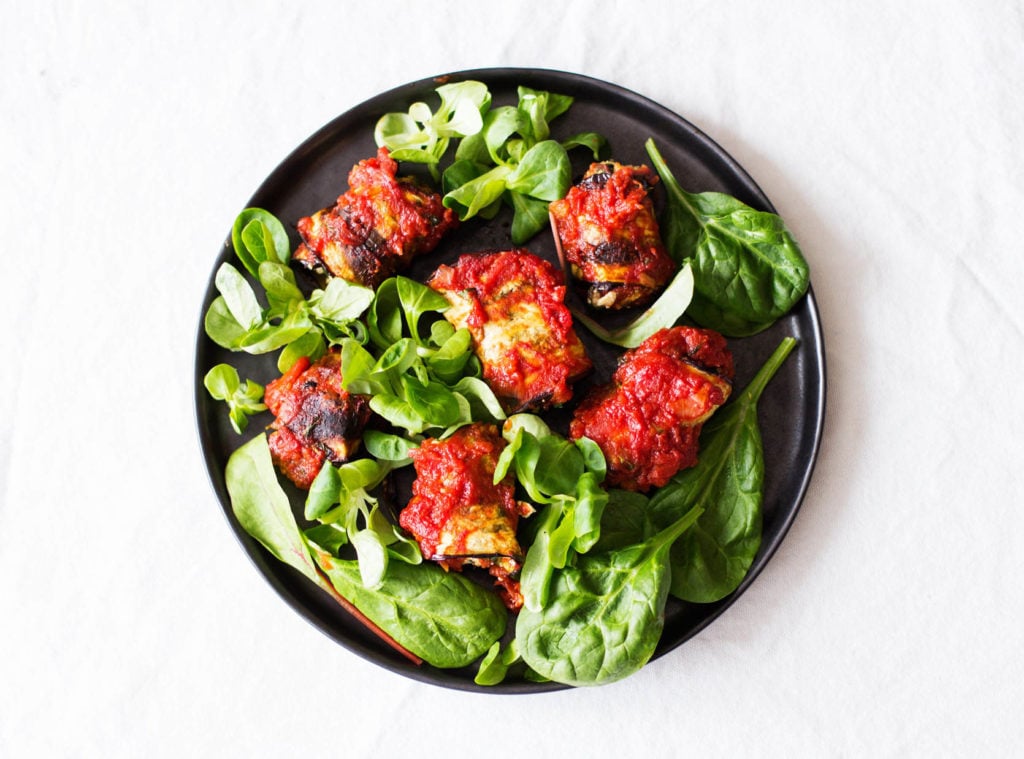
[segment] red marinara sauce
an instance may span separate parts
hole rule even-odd
[[[309,266],[324,265],[333,275],[372,287],[408,265],[414,256],[433,250],[444,234],[458,224],[458,218],[452,210],[444,207],[441,196],[412,177],[397,177],[398,164],[382,146],[375,157],[358,162],[348,175],[349,189],[337,198],[336,205],[299,220],[295,226],[303,241],[293,258]]]
[[[300,488],[308,489],[326,459],[338,463],[348,459],[360,443],[363,429],[371,414],[367,397],[349,393],[343,389],[339,354],[333,350],[314,362],[303,356],[281,377],[267,384],[263,400],[275,417],[268,442],[272,458],[281,471]]]
[[[643,304],[669,280],[677,268],[664,246],[649,191],[659,178],[649,167],[623,165],[613,161],[592,164],[580,182],[571,188],[563,199],[551,203],[549,210],[560,245],[574,277],[589,285],[588,302],[597,307],[619,308]]]
[[[472,334],[475,351],[483,366],[483,376],[508,411],[528,409],[538,410],[567,402],[572,396],[571,383],[590,370],[592,365],[574,328],[571,313],[564,303],[565,289],[563,274],[549,262],[525,250],[517,249],[493,253],[464,254],[453,266],[440,266],[427,283],[442,294],[453,305],[444,315],[455,327],[467,327]]]
[[[657,332],[637,348],[624,354],[609,384],[596,389],[581,402],[570,426],[571,438],[590,437],[602,448],[608,464],[607,484],[629,490],[645,492],[653,487],[661,487],[679,471],[697,464],[698,440],[703,423],[729,398],[734,370],[732,356],[723,337],[715,331],[688,327],[674,327]]]
[[[530,504],[516,501],[514,485],[510,475],[495,484],[493,480],[499,456],[506,445],[496,426],[484,423],[465,425],[445,439],[427,439],[411,453],[416,474],[411,498],[399,516],[399,524],[417,539],[424,558],[438,562],[447,569],[458,571],[466,563],[487,569],[494,578],[506,606],[517,610],[522,602],[516,577],[521,566],[522,550],[515,535],[519,517],[533,513]]]
[[[438,550],[442,542],[442,535],[460,509],[467,505],[480,504],[497,504],[514,530],[519,509],[514,497],[514,486],[509,476],[495,485],[493,478],[498,458],[506,443],[493,425],[476,423],[464,426],[446,439],[429,438],[411,452],[416,473],[412,497],[400,515],[400,525],[417,538],[424,557],[430,559],[445,555],[466,556],[468,534],[463,534],[451,550],[442,555]]]
[[[343,211],[350,221],[346,228],[347,243],[358,244],[364,240],[368,229],[374,230],[386,241],[391,253],[406,261],[417,253],[432,250],[446,231],[457,222],[453,210],[444,207],[440,196],[409,177],[397,178],[398,164],[382,146],[376,156],[357,163],[349,174],[349,191],[338,198],[338,209]]]

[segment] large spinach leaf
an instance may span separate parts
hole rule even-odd
[[[733,592],[748,572],[761,543],[764,469],[762,442],[757,419],[757,403],[765,387],[796,344],[795,339],[786,337],[744,390],[736,395],[707,422],[701,437],[700,464],[681,473],[650,499],[649,516],[656,525],[668,524],[696,505],[704,509],[696,525],[675,544],[671,551],[672,580],[671,594],[683,600],[697,602],[714,602]]]
[[[261,434],[241,446],[229,458],[225,472],[225,480],[233,511],[241,527],[259,542],[275,557],[296,569],[322,587],[329,586],[317,570],[308,547],[292,512],[288,497],[279,484],[270,454],[266,436]]]
[[[722,193],[710,192],[692,194],[683,190],[665,163],[652,139],[644,145],[667,191],[668,201],[661,219],[661,229],[668,251],[680,260],[691,260],[694,272],[694,293],[686,314],[698,323],[731,336],[745,336],[761,331],[788,312],[806,291],[809,283],[809,268],[796,242],[778,215],[753,209],[735,198]]]
[[[259,435],[236,450],[229,459],[225,477],[233,511],[243,529],[268,549],[270,553],[324,589],[360,621],[390,645],[416,663],[421,659],[437,667],[462,667],[485,653],[506,629],[507,613],[495,595],[459,574],[445,572],[433,565],[414,566],[404,562],[389,562],[377,587],[365,588],[358,561],[341,559],[322,551],[325,541],[316,541],[322,548],[314,550],[296,520],[288,498],[278,482],[265,435]]]
[[[592,549],[596,552],[606,552],[645,541],[658,531],[650,519],[648,497],[641,493],[611,488],[608,492],[608,501],[600,522],[600,538]]]
[[[674,541],[694,524],[700,513],[700,508],[694,508],[648,540],[637,544],[603,553],[592,552],[578,557],[575,565],[553,570],[550,598],[546,605],[536,610],[523,607],[516,624],[517,645],[522,659],[541,676],[570,685],[597,685],[621,679],[641,669],[654,653],[664,625],[664,609],[670,583],[669,550]]]
[[[434,666],[441,668],[453,668],[467,665],[486,653],[506,630],[507,612],[496,595],[461,574],[444,571],[434,564],[415,566],[400,562],[391,562],[380,586],[372,590],[363,587],[358,562],[341,560],[322,554],[317,556],[321,567],[339,592],[348,598],[367,616],[404,646]]]

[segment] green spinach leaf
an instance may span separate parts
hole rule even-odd
[[[795,240],[777,214],[754,210],[735,198],[721,193],[710,192],[692,194],[683,190],[665,163],[653,140],[647,140],[646,149],[667,191],[668,204],[662,219],[662,230],[668,250],[678,259],[691,261],[694,269],[694,294],[686,313],[698,323],[730,336],[746,336],[765,329],[790,310],[809,286],[809,268]]]
[[[233,511],[241,526],[273,555],[321,587],[377,634],[400,652],[418,662],[417,656],[437,667],[458,667],[467,665],[485,653],[506,629],[507,613],[495,595],[462,576],[431,565],[416,567],[404,562],[389,562],[375,587],[366,588],[359,561],[345,560],[329,554],[324,547],[340,548],[347,540],[326,526],[310,529],[308,539],[298,527],[287,496],[277,480],[265,435],[259,435],[235,451],[229,459],[225,475]],[[368,571],[379,572],[379,567],[370,566]]]
[[[601,519],[601,529],[599,539],[591,550],[597,552],[606,552],[642,542],[650,538],[657,530],[650,519],[648,497],[641,493],[611,488],[608,492],[608,502]]]
[[[664,609],[670,584],[669,550],[674,541],[691,527],[700,515],[700,508],[695,508],[647,541],[605,553],[589,553],[578,557],[575,565],[553,570],[548,603],[539,609],[523,608],[516,623],[516,637],[520,654],[525,662],[540,675],[562,683],[578,686],[597,685],[619,680],[641,669],[654,653],[664,625]]]
[[[318,571],[307,544],[297,524],[288,498],[278,482],[265,435],[261,434],[239,447],[229,458],[225,472],[225,481],[234,514],[242,528],[265,547],[276,558],[294,568],[322,587],[330,587]]]
[[[762,443],[757,418],[757,403],[764,389],[796,344],[794,338],[785,338],[743,391],[737,394],[706,423],[701,438],[700,464],[681,473],[650,499],[650,517],[657,526],[669,523],[682,512],[694,506],[702,507],[704,512],[697,524],[675,544],[671,552],[672,594],[682,600],[707,603],[719,600],[735,590],[749,570],[761,543],[764,467]]]
[[[507,613],[495,594],[485,589],[459,573],[447,572],[432,564],[417,566],[391,562],[378,587],[370,591],[364,586],[357,563],[317,554],[320,566],[339,592],[350,599],[360,610],[402,645],[435,667],[450,668],[466,666],[485,654],[506,631]]]
[[[521,661],[516,641],[513,639],[503,648],[500,641],[494,643],[479,664],[477,675],[473,678],[477,685],[492,686],[498,684],[504,680],[511,666]]]

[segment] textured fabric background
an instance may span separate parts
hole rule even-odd
[[[1021,557],[1024,553],[1022,241],[1024,187],[1024,11],[1020,2],[642,2],[402,3],[374,3],[8,2],[0,29],[0,217],[5,261],[0,313],[0,756],[597,756],[1007,756],[1024,751]],[[447,71],[496,65],[561,69],[611,81],[657,100],[705,130],[751,173],[793,229],[811,265],[828,350],[828,411],[819,464],[797,521],[765,573],[727,613],[692,641],[618,685],[535,696],[480,696],[418,684],[369,664],[334,644],[285,606],[242,553],[207,482],[192,417],[192,361],[201,300],[217,251],[237,211],[289,151],[330,119],[382,90]]]

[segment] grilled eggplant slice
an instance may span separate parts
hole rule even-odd
[[[326,459],[338,464],[348,460],[359,446],[363,430],[371,414],[367,396],[347,393],[341,386],[342,379],[339,353],[331,351],[311,364],[308,358],[301,358],[283,376],[267,384],[264,401],[275,417],[268,442],[273,460],[280,470],[300,488],[308,489]]]
[[[433,250],[443,235],[457,224],[457,215],[442,205],[441,196],[410,177],[396,178],[398,166],[386,148],[381,148],[376,157],[359,162],[348,175],[349,189],[337,199],[336,205],[299,220],[296,227],[303,242],[293,255],[294,259],[312,269],[326,268],[332,275],[374,288],[384,280],[405,268],[415,256]]]
[[[518,609],[522,603],[517,578],[522,565],[523,553],[516,537],[518,517],[530,515],[533,510],[529,504],[515,500],[513,483],[510,476],[497,483],[493,481],[497,462],[505,443],[496,426],[481,422],[462,427],[446,439],[428,439],[411,453],[416,473],[412,497],[399,516],[399,523],[417,539],[424,558],[437,562],[446,569],[460,571],[465,564],[481,567],[490,572],[507,608]]]
[[[572,396],[572,383],[591,370],[592,365],[573,326],[571,313],[564,303],[565,288],[562,273],[548,262],[525,250],[517,250],[462,255],[454,266],[441,266],[427,283],[443,295],[451,305],[444,315],[456,328],[468,327],[473,339],[475,352],[483,367],[483,377],[509,413],[525,410],[539,410],[566,403]]]
[[[660,330],[635,349],[624,354],[609,384],[596,388],[581,401],[570,425],[570,438],[589,437],[601,447],[608,465],[607,485],[640,492],[665,485],[677,472],[697,463],[699,435],[703,424],[730,396],[734,372],[733,360],[723,337],[715,331],[681,326]]]
[[[550,204],[549,212],[559,253],[572,275],[587,287],[587,303],[598,308],[618,309],[646,304],[668,281],[677,268],[663,245],[649,192],[659,178],[648,167],[622,165],[613,161],[592,164],[580,182],[569,190],[565,198]]]

